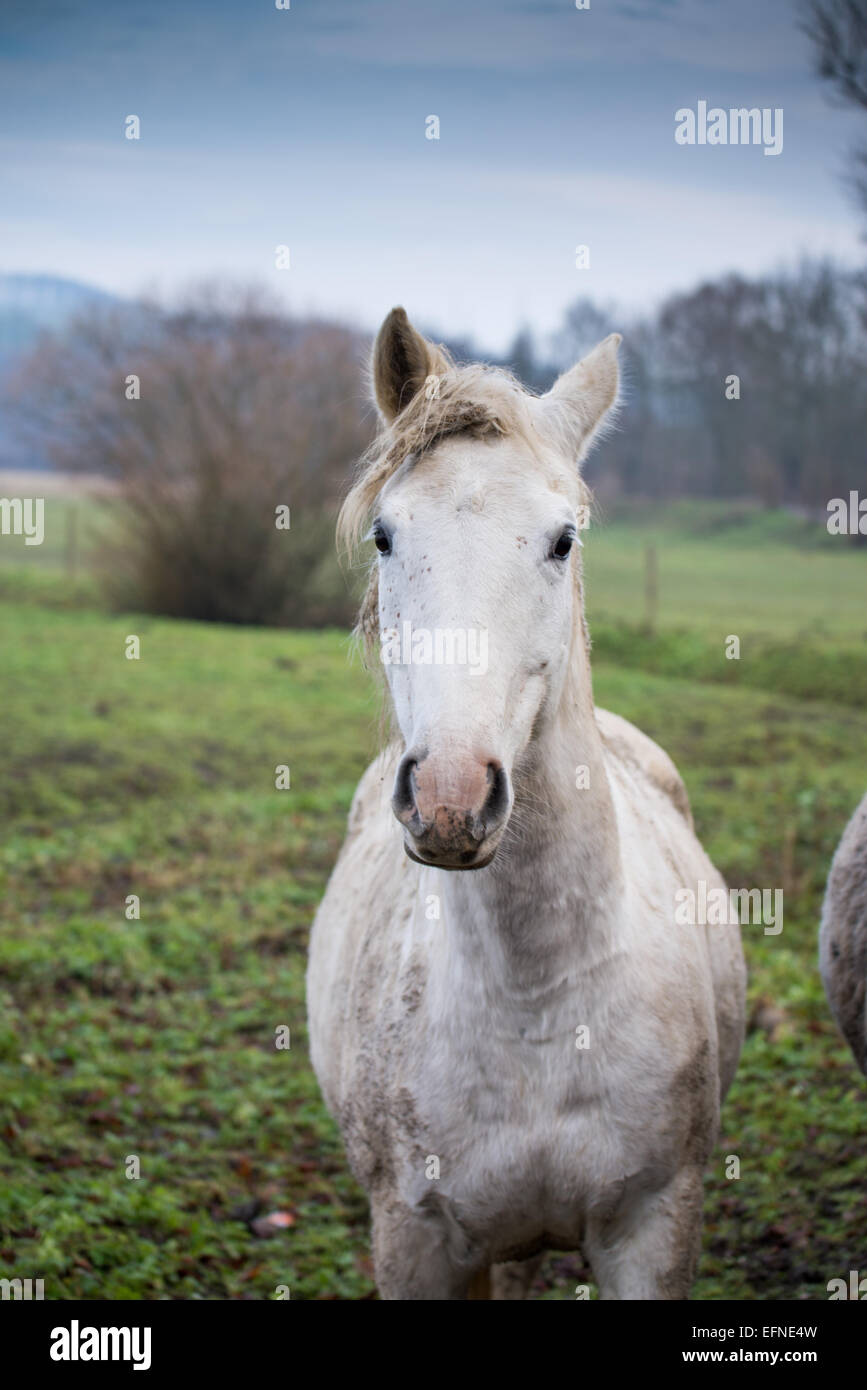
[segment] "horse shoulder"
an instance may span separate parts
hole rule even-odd
[[[371,823],[389,800],[396,769],[401,753],[400,746],[394,742],[384,748],[363,773],[352,800],[347,820],[347,829],[344,848]]]
[[[381,919],[379,912],[371,912],[371,905],[390,902],[402,863],[389,801],[399,749],[392,744],[376,757],[361,777],[350,806],[345,838],[312,926],[309,947],[306,992],[313,1064],[330,1110],[336,1111],[341,1093],[342,1048],[355,978],[366,932]]]
[[[595,712],[597,724],[605,746],[610,754],[645,777],[669,799],[691,830],[694,829],[693,820],[686,787],[673,761],[663,749],[635,726],[621,716],[597,707]]]
[[[626,788],[633,787],[629,804],[635,812],[635,788],[651,784],[675,811],[675,818],[660,820],[648,805],[644,814],[654,821],[662,860],[683,886],[704,877],[713,888],[726,886],[695,835],[686,786],[669,756],[652,740],[626,720],[605,710],[596,710],[597,722],[608,758],[626,774]],[[717,1031],[720,1092],[724,1096],[734,1076],[743,1040],[746,973],[738,923],[705,928]]]

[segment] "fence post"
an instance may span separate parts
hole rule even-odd
[[[66,568],[69,579],[73,581],[77,578],[78,562],[78,520],[79,502],[74,499],[69,502],[66,511]]]
[[[654,542],[648,542],[645,547],[645,573],[644,577],[645,601],[645,626],[648,633],[652,635],[656,629],[658,598],[658,573],[656,548]]]

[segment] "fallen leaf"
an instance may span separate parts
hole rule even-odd
[[[295,1224],[295,1216],[289,1212],[275,1211],[264,1217],[254,1220],[249,1224],[254,1234],[262,1238],[266,1238],[276,1234],[281,1230],[291,1227]]]

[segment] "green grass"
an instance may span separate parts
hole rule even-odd
[[[297,1299],[373,1297],[365,1201],[347,1171],[338,1133],[322,1107],[307,1055],[303,985],[308,927],[339,845],[355,780],[375,746],[379,705],[343,634],[258,631],[114,616],[72,603],[66,581],[9,572],[0,583],[0,702],[4,711],[0,811],[6,829],[0,860],[5,929],[0,952],[0,1273],[45,1278],[47,1298],[270,1298],[281,1284]],[[821,669],[825,644],[859,659],[866,614],[832,599],[867,574],[863,554],[799,550],[786,535],[740,551],[723,529],[702,547],[672,530],[660,569],[690,576],[689,593],[660,616],[661,641],[683,625],[694,641],[608,660],[600,638],[594,664],[597,700],[635,721],[668,749],[686,777],[700,835],[732,884],[784,887],[786,927],[778,938],[744,928],[753,1020],[708,1179],[704,1246],[696,1298],[825,1298],[827,1280],[867,1266],[866,1088],[831,1022],[816,968],[817,917],[830,855],[867,779],[867,708],[836,697],[837,674],[810,699],[795,696],[802,664]],[[718,677],[704,665],[716,631],[768,633],[779,627],[791,663],[764,673],[771,688]],[[616,632],[627,582],[617,569],[636,526],[627,520],[587,542],[591,608]],[[534,1296],[568,1300],[583,1277],[579,1256],[549,1257]],[[704,573],[735,553],[741,575],[722,601]],[[277,1209],[295,1222],[267,1240],[249,1220]],[[825,633],[812,632],[790,609],[833,607]],[[291,765],[291,791],[274,789],[275,766]],[[124,638],[141,637],[141,661],[124,659]],[[133,893],[141,900],[141,919],[126,920],[125,901]],[[291,1050],[273,1046],[279,1025],[291,1028]],[[141,1158],[141,1179],[124,1176],[129,1154]],[[740,1158],[740,1179],[725,1178],[727,1154]],[[808,558],[829,566],[817,580]]]
[[[85,568],[98,552],[100,534],[112,525],[111,504],[105,501],[72,493],[56,495],[39,484],[40,475],[36,473],[27,488],[27,495],[43,500],[44,537],[40,545],[28,544],[24,536],[12,534],[0,535],[0,572],[26,564],[27,569],[75,572]],[[22,480],[16,480],[19,491]]]
[[[824,527],[779,513],[746,512],[717,505],[676,504],[625,519],[616,516],[609,523],[604,516],[585,533],[586,562],[589,576],[589,615],[594,624],[644,623],[646,546],[655,546],[658,570],[658,625],[663,629],[697,630],[723,656],[725,637],[738,634],[747,650],[751,641],[807,641],[811,646],[867,640],[867,547],[855,548],[846,537],[829,536]]]
[[[268,1297],[282,1283],[296,1296],[363,1296],[370,1288],[363,1199],[347,1175],[336,1134],[323,1112],[306,1056],[303,989],[307,928],[341,838],[346,808],[364,759],[364,731],[375,727],[377,710],[361,676],[348,665],[346,639],[120,619],[0,606],[7,741],[0,805],[8,829],[0,863],[6,924],[0,966],[4,1011],[0,1264],[43,1274],[52,1297]],[[289,1235],[257,1240],[238,1214],[253,1199],[297,1217]],[[141,637],[141,661],[124,659],[124,638],[132,631]],[[275,790],[275,766],[290,764],[292,791]],[[275,1027],[291,1027],[291,1050],[274,1048]],[[141,1156],[141,1181],[123,1176],[129,1154]],[[140,921],[124,917],[128,894],[141,897]]]

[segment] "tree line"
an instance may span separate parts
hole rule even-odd
[[[142,303],[91,307],[59,332],[44,336],[6,387],[6,406],[39,455],[65,470],[104,474],[117,482],[120,498],[114,531],[104,542],[105,572],[120,601],[157,612],[224,621],[301,624],[345,621],[353,606],[352,579],[343,579],[333,560],[333,519],[352,472],[376,427],[363,370],[371,347],[368,336],[340,323],[286,316],[255,294],[210,290],[172,307]],[[640,316],[582,298],[568,308],[558,330],[545,339],[523,328],[504,355],[486,354],[482,345],[453,339],[446,344],[459,360],[484,359],[512,370],[529,388],[540,392],[611,330],[623,333],[624,399],[617,428],[587,464],[589,483],[604,501],[701,497],[754,500],[768,506],[788,505],[824,517],[829,499],[867,488],[867,276],[824,261],[806,261],[795,268],[751,279],[732,274],[668,298],[654,311]]]

